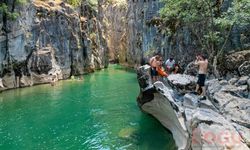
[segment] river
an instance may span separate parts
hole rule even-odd
[[[25,88],[6,91],[0,94],[0,149],[3,150],[17,149],[21,150],[34,149],[69,149],[98,150],[161,150],[172,150],[176,149],[172,135],[154,118],[140,111],[136,103],[136,98],[139,92],[139,88],[135,73],[120,66],[116,65],[111,65],[108,69],[104,69],[88,75],[83,76],[83,80],[66,80],[57,82],[55,86],[50,86],[48,84]]]

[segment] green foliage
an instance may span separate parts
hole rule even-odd
[[[66,0],[67,2],[68,3],[73,6],[75,7],[80,6],[81,2],[81,0]]]
[[[97,6],[98,4],[98,0],[88,0],[89,4],[93,6]]]
[[[250,5],[249,0],[234,0],[230,6],[224,13],[221,9],[222,3],[225,1],[215,0],[177,0],[179,1],[173,0],[161,0],[166,5],[160,10],[160,14],[163,19],[165,26],[165,30],[171,33],[175,32],[177,27],[185,26],[190,27],[194,34],[198,36],[197,32],[201,36],[197,38],[204,43],[200,45],[208,45],[207,49],[215,47],[222,44],[226,42],[233,26],[236,24],[239,25],[249,25],[250,21]]]
[[[18,18],[19,16],[19,14],[15,12],[11,12],[8,10],[8,6],[4,3],[0,4],[0,12],[5,15],[6,15],[7,18],[11,20],[14,20]]]
[[[15,12],[11,13],[7,13],[7,17],[11,20],[16,20],[19,16],[19,14]]]
[[[2,13],[6,13],[8,11],[8,7],[5,3],[1,3],[3,4],[0,4],[0,12]]]
[[[123,9],[127,8],[128,4],[127,5],[127,0],[107,0],[106,2],[109,4],[115,5],[121,8],[125,8]]]
[[[1,2],[3,3],[0,3],[0,13],[1,13],[7,17],[7,18],[11,20],[15,20],[19,17],[19,13],[13,11],[13,12],[9,10],[9,9],[6,3],[5,2]],[[15,5],[23,5],[27,4],[27,0],[16,0],[15,3]]]
[[[16,0],[16,4],[21,5],[27,4],[27,0]]]
[[[75,7],[77,7],[81,5],[82,1],[83,0],[66,0],[66,2]],[[97,9],[98,1],[99,0],[87,0],[87,2],[93,7],[91,8]]]
[[[91,40],[95,40],[96,38],[96,33],[92,32],[89,36]]]
[[[210,7],[212,4],[213,3],[209,0],[204,0],[208,3],[206,3],[202,0],[177,0],[179,1],[173,0],[162,0],[163,3],[165,3],[165,7],[163,7],[160,11],[161,17],[166,21],[172,22],[172,21],[176,22],[177,21],[181,23],[182,24],[190,24],[194,23],[207,21],[211,16],[210,11]]]
[[[97,10],[98,2],[98,0],[88,0],[89,5],[93,8],[91,9]]]
[[[235,24],[242,25],[246,25],[250,23],[250,5],[249,0],[234,0],[232,3],[232,7],[231,7],[219,17],[215,20],[216,25],[217,25],[223,28],[224,27],[229,27],[231,25]]]

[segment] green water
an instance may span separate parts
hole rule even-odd
[[[0,94],[0,150],[10,150],[21,149],[25,150],[36,149],[68,149],[99,150],[137,150],[167,150],[176,149],[171,134],[161,126],[159,122],[152,117],[141,112],[136,104],[136,98],[139,92],[139,88],[137,82],[135,73],[124,70],[119,66],[113,65],[110,68],[85,76],[83,81],[61,81],[54,86],[46,85],[42,85],[21,89],[6,91]]]

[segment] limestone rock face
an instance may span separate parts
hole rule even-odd
[[[248,81],[248,77],[237,78],[232,81],[214,79],[206,82],[207,96],[206,100],[201,100],[198,96],[190,92],[191,90],[190,83],[195,83],[195,77],[187,75],[175,74],[169,76],[168,79],[152,83],[149,72],[150,68],[149,66],[143,66],[138,69],[137,75],[141,91],[140,95],[137,100],[141,109],[145,112],[151,114],[161,122],[163,126],[169,129],[173,134],[173,136],[179,149],[192,149],[196,150],[217,149],[249,150],[250,112],[250,99],[244,98],[244,94],[245,92],[249,93],[248,89],[242,86],[247,86],[245,81]]]
[[[249,75],[250,73],[250,61],[246,61],[240,65],[238,69],[240,74],[240,75],[244,76],[242,75]]]
[[[250,59],[250,50],[245,50],[247,51],[236,52],[238,53],[232,53],[232,54],[227,56],[226,58],[226,62],[225,62],[228,69],[232,70],[239,67],[242,64],[246,61],[249,61]]]
[[[249,64],[250,56],[250,50],[245,50],[243,51],[237,52],[227,55],[221,64],[222,67],[219,69],[223,72],[224,76],[226,74],[230,74],[244,76],[248,76],[250,73],[250,62]]]
[[[100,7],[99,9],[101,17],[99,21],[102,25],[102,30],[107,41],[107,45],[109,49],[109,61],[113,63],[118,63],[118,62],[125,65],[127,62],[126,58],[127,50],[127,32],[126,34],[127,28],[127,17],[126,17],[128,10],[127,4],[126,0],[122,0],[117,5],[115,1],[114,3],[116,4],[110,4],[109,2],[104,0],[100,0],[99,3]]]
[[[172,23],[176,26],[174,34],[170,35],[164,32],[164,28],[165,22],[161,18],[159,14],[159,10],[165,5],[159,0],[127,0],[127,9],[122,11],[116,7],[112,7],[114,12],[112,16],[113,16],[115,22],[120,25],[114,25],[111,31],[116,32],[121,26],[120,34],[115,34],[118,40],[120,39],[120,43],[127,43],[125,47],[121,45],[119,45],[111,49],[119,49],[121,46],[125,48],[120,49],[125,55],[125,60],[128,65],[134,67],[147,62],[152,55],[157,52],[162,54],[165,60],[172,56],[175,58],[176,62],[179,62],[180,66],[184,68],[188,64],[195,59],[195,55],[198,54],[203,53],[201,45],[196,35],[201,36],[202,31],[193,31],[197,28],[200,28],[200,26],[196,26],[190,27],[182,25],[178,26],[178,22]],[[235,26],[232,30],[230,37],[229,42],[226,43],[225,51],[228,52],[235,50],[245,49],[249,48],[249,37],[246,35],[249,35],[249,25],[243,26]],[[237,58],[237,62],[228,58],[226,62],[226,67],[233,68],[237,75],[238,68],[244,61]],[[231,1],[223,1],[223,5],[221,6],[225,10],[230,6]],[[125,18],[125,27],[123,22],[117,20],[117,17],[121,16],[122,13]],[[191,68],[189,73],[194,75],[195,69]],[[244,57],[245,61],[249,61],[250,59],[245,59],[248,57]],[[124,27],[127,30],[124,33]],[[124,20],[122,16],[120,20]],[[222,73],[223,69],[220,70]]]
[[[49,83],[53,77],[57,80],[69,78],[72,75],[78,75],[94,71],[108,66],[108,51],[107,44],[104,38],[103,31],[101,31],[101,26],[97,19],[99,15],[95,9],[90,6],[87,2],[82,2],[82,5],[76,9],[62,1],[37,1],[15,6],[15,12],[21,13],[19,17],[15,20],[0,21],[0,76],[5,87],[6,88],[0,88],[0,90],[28,86],[35,84]],[[9,6],[15,5],[14,1],[8,1]],[[8,30],[3,30],[3,26]],[[1,13],[0,19],[3,19]]]

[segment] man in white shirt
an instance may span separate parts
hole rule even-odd
[[[173,69],[175,64],[175,60],[171,57],[165,62],[166,69],[169,74]]]

